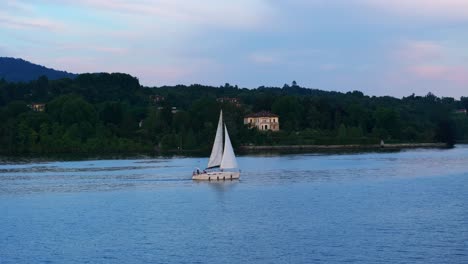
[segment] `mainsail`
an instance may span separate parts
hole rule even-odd
[[[232,169],[237,168],[237,163],[232,145],[228,134],[226,126],[225,127],[225,138],[224,151],[220,167],[222,169]]]
[[[223,154],[223,134],[222,136],[223,130],[222,132],[223,127],[222,114],[222,110],[220,114],[216,135],[215,138],[207,168],[212,168],[220,166]]]

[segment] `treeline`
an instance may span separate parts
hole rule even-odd
[[[357,91],[345,93],[333,92],[302,88],[294,82],[281,88],[261,87],[254,89],[240,88],[226,84],[220,87],[212,87],[199,85],[149,88],[141,86],[136,78],[126,74],[100,74],[81,74],[74,79],[49,80],[45,77],[26,83],[11,83],[0,79],[0,152],[6,154],[36,153],[113,152],[128,153],[162,151],[192,151],[209,152],[214,137],[219,111],[223,109],[233,145],[333,144],[378,144],[382,138],[385,142],[445,142],[449,144],[468,139],[468,119],[466,114],[456,114],[455,110],[468,108],[468,99],[439,98],[430,93],[425,96],[412,95],[401,99],[390,97],[371,97]],[[262,110],[270,111],[280,116],[280,132],[260,132],[242,125],[245,114]],[[46,103],[45,111],[37,112],[30,109],[33,103]],[[225,97],[238,99],[241,105],[217,100]]]

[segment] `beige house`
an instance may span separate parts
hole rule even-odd
[[[265,131],[269,130],[274,131],[279,131],[279,116],[271,113],[269,112],[263,111],[257,113],[251,114],[244,117],[244,124],[248,125],[248,126],[257,128],[258,130]]]

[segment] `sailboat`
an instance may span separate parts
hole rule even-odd
[[[218,123],[217,130],[211,154],[208,163],[207,168],[201,172],[198,168],[193,174],[192,179],[195,180],[228,180],[239,179],[240,173],[235,155],[229,136],[226,125],[223,122],[222,112],[221,110]],[[224,129],[224,149],[223,146],[223,127]]]

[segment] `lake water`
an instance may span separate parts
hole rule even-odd
[[[111,160],[2,162],[0,166],[0,263],[458,263],[468,263],[468,145],[450,149],[411,150],[387,153],[256,155],[238,157],[238,161],[242,169],[241,180],[233,182],[193,182],[190,175],[194,167],[204,167],[207,158],[186,158],[182,157]]]

